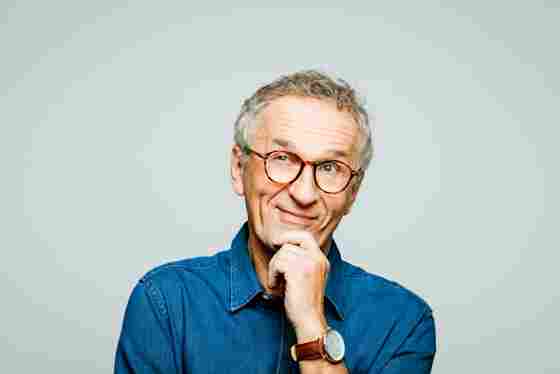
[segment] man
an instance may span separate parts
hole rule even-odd
[[[354,92],[346,83],[314,71],[304,71],[287,76],[261,88],[245,102],[235,126],[235,141],[230,159],[233,190],[245,199],[248,221],[234,239],[230,249],[209,257],[189,259],[165,265],[149,272],[135,287],[128,304],[116,356],[115,373],[430,373],[435,350],[435,332],[431,309],[422,299],[397,284],[366,272],[342,260],[332,235],[343,216],[348,214],[357,196],[364,173],[372,156],[372,142],[367,113],[356,99]]]

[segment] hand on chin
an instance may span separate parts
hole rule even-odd
[[[269,241],[268,245],[270,246],[272,250],[277,251],[281,246],[285,244],[284,240],[281,238],[285,237],[285,233],[292,232],[297,232],[304,231],[310,233],[317,240],[315,233],[311,231],[311,230],[308,226],[299,224],[281,222],[277,222],[270,228],[268,237]]]

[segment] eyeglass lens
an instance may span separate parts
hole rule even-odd
[[[266,161],[267,174],[274,182],[285,184],[293,182],[298,176],[305,163],[298,155],[289,152],[279,151],[270,154]],[[315,179],[318,187],[326,192],[338,192],[345,188],[352,175],[351,169],[343,163],[333,160],[331,161],[325,161],[314,165]]]

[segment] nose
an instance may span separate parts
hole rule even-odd
[[[319,197],[319,192],[314,180],[313,170],[313,166],[309,164],[306,164],[297,179],[291,183],[288,187],[288,191],[291,196],[299,205],[304,206],[309,206],[316,202]]]

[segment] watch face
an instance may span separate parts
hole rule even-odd
[[[330,360],[336,362],[340,361],[344,358],[345,350],[345,346],[344,341],[341,335],[336,331],[331,329],[327,333],[325,337],[324,344],[327,355]]]

